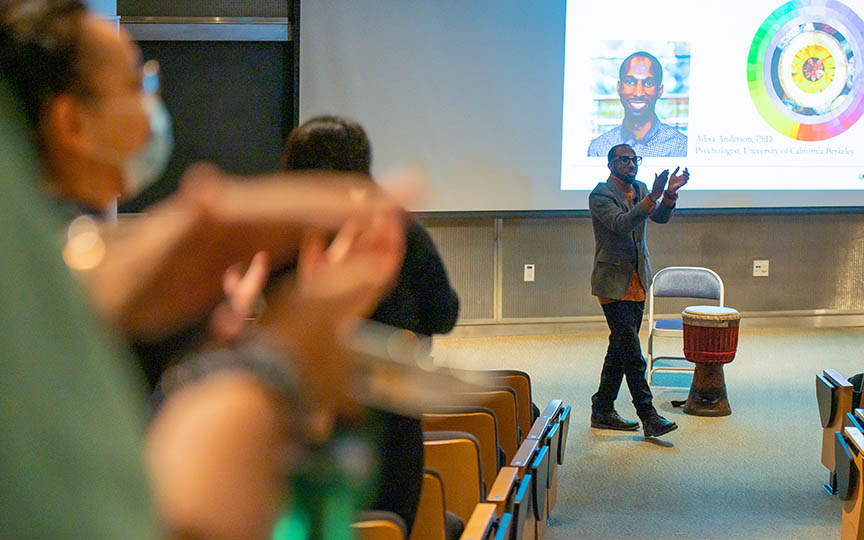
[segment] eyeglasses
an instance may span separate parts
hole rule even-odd
[[[626,156],[619,156],[614,160],[623,165],[627,165],[631,160],[634,165],[638,166],[642,161],[642,157],[638,156],[632,156],[634,157]]]
[[[160,84],[160,67],[158,61],[154,60],[149,60],[142,65],[139,69],[141,90],[146,94],[155,94],[159,92]],[[71,91],[81,98],[90,101],[95,101],[108,97],[100,92],[82,86]]]

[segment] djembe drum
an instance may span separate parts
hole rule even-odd
[[[724,416],[732,414],[727,397],[723,366],[734,359],[737,347],[740,316],[738,311],[729,307],[707,306],[689,306],[682,312],[683,326],[684,354],[687,360],[696,364],[689,394],[684,406],[684,413],[701,416]]]

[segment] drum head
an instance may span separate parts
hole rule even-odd
[[[725,319],[736,318],[740,318],[739,312],[733,308],[720,306],[703,306],[699,305],[686,307],[683,313],[688,315],[699,316],[704,316],[712,318]]]

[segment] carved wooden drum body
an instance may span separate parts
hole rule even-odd
[[[702,416],[725,416],[731,414],[726,389],[723,365],[734,360],[737,348],[740,313],[733,308],[714,306],[689,306],[682,312],[683,326],[684,353],[686,358],[696,365],[689,395],[684,407],[685,413]]]

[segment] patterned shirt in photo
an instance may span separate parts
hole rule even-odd
[[[658,119],[642,140],[636,140],[633,134],[625,129],[623,124],[604,133],[591,141],[588,151],[588,157],[606,157],[609,149],[618,144],[629,144],[638,156],[647,157],[687,157],[687,137],[675,128],[664,123]]]

